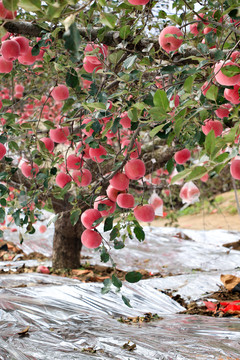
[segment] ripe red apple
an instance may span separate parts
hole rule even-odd
[[[127,209],[129,208],[133,208],[134,206],[135,200],[133,196],[133,195],[126,193],[122,193],[118,195],[116,201],[119,207]]]
[[[123,128],[131,128],[131,121],[129,117],[128,118],[128,113],[126,112],[123,113],[119,116],[121,117],[120,124],[121,124]]]
[[[184,150],[181,150],[175,153],[174,158],[177,164],[183,164],[189,160],[191,156],[191,152],[187,149],[182,149]]]
[[[78,170],[82,167],[83,163],[83,161],[80,156],[77,156],[73,154],[72,154],[67,157],[67,168],[69,169]]]
[[[66,85],[61,84],[57,86],[52,90],[51,95],[55,101],[62,101],[68,99],[69,95],[69,91]]]
[[[169,52],[177,50],[181,45],[183,40],[182,38],[183,36],[183,32],[182,34],[181,30],[174,26],[166,26],[161,32],[159,36],[159,43],[162,48],[167,52],[169,53]]]
[[[1,55],[0,58],[0,73],[10,73],[12,71],[13,67],[13,63],[10,61],[5,60]]]
[[[151,222],[154,220],[155,216],[155,212],[152,206],[150,205],[145,205],[139,206],[141,205],[134,207],[134,214],[135,218],[139,221],[146,222]]]
[[[110,185],[109,185],[106,191],[108,198],[114,202],[116,202],[117,196],[121,193],[125,193],[125,191],[121,191],[116,189]]]
[[[231,61],[228,61],[224,63],[225,62],[221,61],[217,63],[214,68],[215,78],[216,80],[219,84],[227,86],[236,85],[240,82],[240,74],[235,75],[230,77],[223,74],[221,70],[223,67],[234,66],[240,67],[238,64]]]
[[[56,177],[56,183],[59,187],[63,188],[65,187],[67,183],[71,182],[72,179],[71,179],[70,175],[66,174],[67,173],[60,172]]]
[[[101,235],[97,232],[93,230],[89,229],[84,230],[81,237],[81,241],[84,246],[91,249],[93,248],[97,248],[101,245],[102,239]]]
[[[202,125],[202,130],[205,135],[206,135],[213,129],[215,136],[216,137],[221,135],[223,130],[223,126],[221,122],[217,120],[213,120],[207,119],[204,121],[204,125]]]
[[[131,151],[130,156],[131,159],[135,159],[139,157],[141,153],[141,144],[136,140],[134,143],[134,144]],[[126,147],[125,152],[124,150],[123,154],[125,157],[127,154],[127,149],[131,141],[127,139],[126,139],[121,142],[121,146],[122,148]],[[133,149],[136,149],[134,152]]]
[[[230,171],[233,178],[239,180],[240,180],[240,159],[236,159],[232,160],[230,167]]]
[[[5,19],[7,14],[7,10],[4,6],[2,1],[0,1],[0,17],[1,19]]]
[[[39,265],[36,270],[38,273],[49,274],[50,272],[48,268],[48,267],[41,265]]]
[[[94,161],[98,163],[102,163],[105,159],[104,158],[100,158],[102,157],[100,156],[107,155],[107,152],[105,148],[101,145],[99,145],[99,148],[93,149],[95,148],[90,148],[89,151],[90,158]]]
[[[151,0],[128,0],[129,3],[133,5],[137,5],[135,6],[140,5],[145,5]]]
[[[82,186],[86,186],[90,185],[90,184],[92,180],[92,176],[91,172],[87,169],[80,169],[82,170],[77,170],[73,171],[72,176],[74,180],[79,187]]]
[[[232,105],[230,104],[225,104],[221,105],[216,111],[215,109],[215,113],[219,118],[223,119],[224,117],[228,117],[229,115],[230,110],[232,109]]]
[[[36,177],[37,173],[39,172],[39,168],[37,164],[33,163],[32,166],[30,163],[24,162],[21,167],[22,174],[26,177],[31,179],[35,177]]]
[[[93,56],[85,56],[83,60],[83,66],[84,70],[88,73],[93,73],[94,71],[96,72],[101,69],[102,69],[102,65],[100,61],[97,57]],[[93,57],[94,59],[94,60],[92,59]]]
[[[65,143],[67,140],[67,136],[69,135],[69,131],[68,127],[62,127],[64,128],[50,129],[49,135],[53,142],[54,141],[56,143]]]
[[[103,196],[98,196],[95,200],[94,205],[94,209],[96,209],[100,211],[101,215],[101,216],[105,216],[109,215],[109,214],[114,212],[116,208],[116,203],[112,201],[107,198],[105,197],[107,196],[101,195]],[[99,210],[99,206],[101,204],[108,206],[106,210]]]
[[[20,46],[17,41],[13,40],[5,40],[2,44],[1,49],[1,53],[5,60],[10,61],[12,61],[18,58],[20,54]]]
[[[37,59],[36,60],[36,56],[33,56],[32,53],[32,48],[33,47],[29,46],[28,50],[24,55],[20,55],[18,58],[19,63],[23,64],[24,65],[33,65]]]
[[[101,212],[96,209],[89,209],[85,211],[84,211],[81,216],[81,221],[84,227],[85,227],[88,229],[92,229],[97,227],[100,223],[95,226],[93,226],[93,224],[94,222],[102,217]]]
[[[48,228],[44,225],[41,225],[39,228],[39,232],[41,233],[45,233],[47,229]]]
[[[22,36],[17,36],[19,37],[15,37],[11,39],[15,41],[19,44],[20,48],[20,53],[19,55],[21,56],[27,54],[29,49],[29,40],[26,38]]]
[[[114,175],[114,176],[109,182],[112,187],[118,190],[123,191],[128,189],[129,185],[129,179],[124,173],[118,172],[118,173]]]
[[[144,176],[146,171],[144,162],[142,160],[138,159],[134,159],[129,161],[128,161],[125,166],[125,173],[129,179],[133,180],[137,180],[143,177]]]
[[[224,96],[226,100],[230,101],[231,103],[236,105],[240,104],[240,98],[239,91],[240,85],[235,85],[233,89],[231,89],[225,88],[224,92]]]
[[[54,143],[52,139],[47,137],[44,137],[39,140],[42,142],[43,142],[46,148],[49,152],[52,152],[54,148]],[[40,150],[39,147],[38,150]]]
[[[6,149],[4,145],[1,143],[0,144],[0,160],[2,160],[6,153]]]

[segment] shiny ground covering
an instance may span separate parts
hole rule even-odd
[[[223,244],[240,240],[240,233],[221,230],[204,231],[182,230],[171,228],[145,228],[146,238],[144,244],[132,239],[122,251],[113,250],[113,257],[120,269],[127,270],[147,269],[153,273],[159,272],[166,277],[143,280],[136,284],[125,283],[120,294],[113,291],[105,295],[101,294],[102,283],[82,283],[78,280],[34,273],[7,275],[8,266],[1,261],[0,266],[7,273],[0,276],[0,360],[72,360],[78,359],[157,360],[191,360],[198,359],[235,360],[240,359],[240,318],[219,318],[179,314],[184,308],[168,296],[161,292],[167,290],[180,295],[187,301],[200,299],[202,296],[217,290],[221,284],[220,274],[231,274],[239,276],[240,252],[222,246]],[[22,245],[26,252],[35,251],[51,254],[52,228],[47,233],[27,239]],[[127,324],[118,321],[120,317],[134,317],[149,312],[160,315],[161,319],[146,323]],[[84,255],[91,256],[90,263],[100,263],[98,251],[84,250]],[[133,308],[128,308],[121,300],[121,293],[129,298]],[[19,243],[17,232],[9,234],[9,240]],[[8,260],[7,264],[13,269],[22,265]],[[25,335],[19,333],[29,327]]]

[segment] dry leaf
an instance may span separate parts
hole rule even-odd
[[[72,271],[72,275],[76,276],[80,276],[88,274],[92,271],[90,270],[85,270],[73,269]]]
[[[221,277],[220,278],[225,288],[230,291],[234,289],[240,282],[240,278],[233,275],[221,275]]]
[[[30,326],[29,326],[20,332],[18,332],[19,337],[20,336],[24,336],[27,335],[29,330]]]

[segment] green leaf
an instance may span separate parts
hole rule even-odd
[[[75,210],[73,210],[70,215],[70,219],[72,226],[76,225],[77,221],[78,222],[81,212],[81,210],[79,209]]]
[[[234,65],[225,65],[227,66],[223,66],[220,71],[225,75],[228,77],[232,77],[236,75],[240,74],[240,66]]]
[[[137,238],[140,242],[145,240],[145,233],[142,228],[141,226],[135,226],[134,228],[134,232]]]
[[[119,289],[122,287],[122,281],[119,279],[113,274],[112,277],[112,284]]]
[[[190,181],[198,179],[205,175],[208,171],[205,167],[201,166],[198,166],[194,168],[190,174],[186,179],[186,181]]]
[[[142,276],[142,274],[138,272],[134,271],[127,273],[125,277],[125,280],[131,283],[135,283],[141,280]]]
[[[52,223],[55,223],[58,218],[59,214],[57,214],[51,218],[47,225],[48,228]]]
[[[110,216],[105,219],[104,228],[104,232],[111,230],[113,226],[113,222],[114,218],[113,216]]]
[[[229,156],[229,153],[223,153],[219,155],[215,158],[212,160],[218,163],[224,162]]]
[[[162,130],[162,129],[165,125],[166,124],[163,124],[159,125],[152,129],[149,134],[151,136],[149,137],[154,137],[158,132]]]
[[[166,92],[164,90],[158,89],[154,95],[153,101],[155,106],[161,108],[166,112],[166,111],[170,111],[169,105],[169,101],[167,97]]]
[[[29,12],[31,12],[32,10],[32,12],[41,10],[41,1],[39,0],[20,0],[19,2],[19,6],[21,7],[25,10]]]
[[[109,261],[110,257],[108,253],[109,252],[107,252],[105,247],[103,247],[100,255],[101,261],[105,263]]]
[[[6,9],[12,11],[12,12],[16,10],[17,10],[18,6],[18,4],[19,0],[3,0],[3,4]]]
[[[78,74],[77,73],[75,69],[74,68],[70,68],[67,73],[66,78],[66,82],[67,86],[74,88],[78,86],[79,84]]]
[[[115,238],[119,236],[119,229],[116,227],[114,227],[110,234],[110,239],[111,241],[115,239]]]
[[[65,48],[74,52],[74,53],[78,52],[80,44],[81,44],[81,37],[78,29],[76,23],[73,23],[65,33],[64,32],[63,38],[65,41]]]
[[[0,208],[0,223],[3,223],[5,219],[5,211],[1,206]]]
[[[119,241],[115,239],[114,242],[114,248],[118,250],[119,250],[125,247],[125,245],[123,241]]]
[[[131,308],[132,308],[131,303],[130,305],[130,300],[126,297],[123,295],[122,294],[122,299],[125,304],[126,305]]]
[[[117,16],[114,15],[109,13],[102,13],[101,16],[100,20],[102,24],[106,25],[107,26],[111,29],[114,29],[117,19]]]
[[[208,134],[206,137],[204,146],[205,146],[206,153],[207,153],[210,157],[213,152],[215,148],[216,141],[215,134],[213,130],[213,128]]]
[[[185,81],[183,87],[184,87],[184,91],[187,93],[191,93],[192,91],[193,82],[194,82],[196,75],[191,75],[193,76],[189,76]]]
[[[137,58],[137,55],[133,55],[133,56],[128,57],[123,63],[124,68],[127,69],[131,68],[134,64]]]
[[[121,27],[119,33],[120,37],[124,40],[128,37],[131,32],[131,29],[129,25],[124,25],[126,26]]]
[[[104,285],[102,289],[101,288],[101,293],[104,294],[108,293],[110,290],[112,282],[111,279],[107,278],[109,279],[105,279],[103,282],[103,286]]]
[[[101,223],[103,221],[103,217],[101,217],[99,218],[92,223],[92,227],[93,225],[94,227]]]
[[[206,98],[210,100],[216,101],[217,100],[218,92],[218,87],[214,85],[211,85],[206,94]]]
[[[38,44],[37,44],[32,48],[31,52],[32,56],[36,56],[39,55],[40,51],[40,48]]]
[[[182,171],[176,175],[171,179],[171,184],[173,184],[179,181],[180,180],[184,179],[191,171],[191,169],[184,169],[186,170]]]
[[[166,168],[169,174],[170,176],[172,172],[173,172],[175,163],[172,157],[171,159],[169,159],[167,163]]]
[[[54,123],[50,121],[46,120],[48,121],[44,121],[43,124],[47,129],[55,129],[56,127]]]

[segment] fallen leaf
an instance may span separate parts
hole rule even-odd
[[[72,271],[72,275],[76,276],[80,276],[88,274],[92,271],[90,270],[85,270],[73,269]]]
[[[225,274],[227,275],[221,275],[221,277],[220,278],[225,288],[230,291],[234,289],[240,282],[240,278],[233,275],[229,275]]]
[[[27,327],[23,330],[20,332],[18,332],[19,337],[20,336],[24,336],[28,335],[28,333],[30,326]]]

